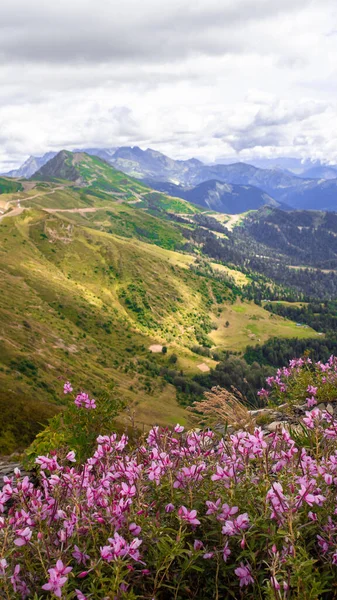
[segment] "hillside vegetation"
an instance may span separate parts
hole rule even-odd
[[[155,192],[116,170],[98,158],[62,152],[43,167],[31,182],[23,182],[24,190],[3,195],[3,203],[8,205],[9,213],[0,219],[0,267],[1,271],[0,332],[1,367],[0,371],[2,428],[0,451],[9,451],[30,441],[49,416],[62,408],[65,401],[59,394],[58,381],[71,378],[78,385],[88,386],[97,397],[108,390],[123,399],[135,413],[136,424],[169,423],[188,419],[179,402],[182,378],[184,389],[195,389],[188,379],[215,367],[223,352],[242,352],[248,344],[264,342],[271,336],[313,338],[319,334],[308,327],[299,328],[292,322],[247,301],[253,281],[267,289],[278,289],[272,282],[262,282],[249,271],[243,272],[235,267],[235,261],[208,258],[203,236],[223,244],[232,243],[233,233],[214,217],[215,213],[205,215],[186,201]],[[153,353],[148,349],[164,346],[164,352]]]

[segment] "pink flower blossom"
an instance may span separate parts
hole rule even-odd
[[[254,582],[253,578],[251,574],[251,568],[249,564],[243,565],[245,564],[241,562],[239,567],[234,571],[240,581],[239,586],[240,584],[240,587],[246,586]]]
[[[227,560],[229,557],[231,553],[229,546],[227,541],[223,549],[223,558],[224,562],[227,562]]]
[[[270,578],[271,586],[272,588],[276,590],[280,590],[281,588],[281,587],[277,580],[275,576],[273,576]]]
[[[90,558],[89,555],[85,554],[85,553],[80,551],[77,545],[74,545],[74,550],[72,554],[73,558],[74,557],[78,564],[82,564],[85,565],[89,559]]]
[[[88,600],[86,596],[80,591],[82,590],[76,589],[75,590],[77,600]]]
[[[178,511],[178,515],[185,521],[191,525],[200,525],[200,521],[196,518],[197,514],[197,510],[188,510],[185,506],[181,506]]]
[[[67,394],[72,392],[73,390],[71,383],[69,381],[64,384],[64,394]]]
[[[5,559],[0,559],[0,575],[4,575],[5,573],[5,571],[8,566],[7,560]]]
[[[72,567],[65,567],[62,561],[58,560],[55,568],[48,569],[49,576],[49,580],[46,584],[42,585],[42,589],[47,591],[51,591],[57,597],[61,598],[62,594],[61,588],[64,586],[67,581],[67,577],[68,573],[72,571]]]
[[[141,531],[141,527],[139,526],[135,523],[131,523],[129,526],[129,530],[133,535],[138,536]]]
[[[30,540],[32,536],[32,530],[28,527],[25,528],[20,530],[15,531],[18,537],[14,540],[14,544],[17,546],[23,546],[27,544]]]
[[[182,433],[184,431],[184,427],[178,424],[174,427],[174,431],[177,433]]]

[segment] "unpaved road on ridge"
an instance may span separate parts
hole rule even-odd
[[[26,198],[8,201],[5,206],[4,210],[8,210],[9,206],[13,204],[19,204],[17,207],[13,208],[10,212],[0,215],[0,223],[3,218],[10,216],[16,216],[22,213],[26,208],[19,205],[23,202],[35,199],[35,198],[53,194],[58,190],[62,190],[68,187],[64,185],[56,188],[48,192],[38,193],[32,196]],[[109,210],[110,206],[104,207],[92,207],[74,208],[68,209],[56,208],[38,207],[49,213],[63,212],[76,213],[92,213],[101,210]],[[141,196],[145,195],[148,192],[145,192],[141,194],[136,194],[137,198],[135,201],[129,201],[128,204],[141,202],[142,200]],[[125,194],[119,193],[114,193],[113,196],[125,196]],[[118,197],[117,203],[122,203],[123,199]]]
[[[8,201],[5,206],[4,210],[8,210],[13,203],[15,204],[27,201],[32,200],[38,197],[54,194],[57,190],[62,190],[67,186],[60,186],[48,192],[36,193],[38,194],[21,199]],[[22,213],[25,209],[25,207],[18,206],[10,211],[10,212],[0,215],[0,223],[3,218],[10,216],[16,216]]]

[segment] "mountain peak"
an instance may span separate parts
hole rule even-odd
[[[33,175],[32,179],[41,179],[43,180],[60,179],[81,183],[82,179],[80,172],[77,166],[82,156],[89,156],[83,153],[73,153],[64,149],[59,152],[44,165]]]

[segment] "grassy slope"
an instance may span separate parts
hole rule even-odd
[[[263,343],[271,337],[296,337],[301,338],[318,337],[318,333],[310,328],[302,327],[298,327],[293,322],[272,314],[262,308],[252,303],[244,303],[238,302],[234,305],[225,307],[221,315],[216,321],[218,329],[212,332],[210,336],[214,344],[220,349],[233,350],[233,349],[241,351],[249,344],[254,343]],[[227,321],[230,323],[229,328],[225,325]]]
[[[153,212],[154,198],[133,186],[133,180],[108,167],[103,179],[114,176],[117,192],[101,191],[101,172],[94,183],[91,176],[89,188],[69,187],[69,182],[36,182],[33,187],[14,195],[4,194],[3,199],[21,199],[22,206],[32,207],[17,217],[7,217],[0,222],[0,259],[1,281],[0,312],[0,411],[2,423],[18,422],[14,447],[19,437],[25,444],[36,431],[36,421],[43,422],[65,399],[60,392],[63,380],[68,379],[97,395],[112,380],[116,385],[116,391],[135,407],[138,423],[173,423],[187,419],[184,410],[176,404],[175,389],[139,368],[139,361],[148,360],[153,364],[167,364],[167,358],[150,354],[147,347],[153,342],[166,343],[178,356],[177,368],[191,374],[199,371],[197,365],[202,362],[214,367],[214,361],[193,354],[189,349],[209,327],[211,321],[219,327],[209,335],[216,347],[240,350],[253,340],[265,341],[271,335],[308,337],[316,334],[309,329],[302,329],[253,305],[232,305],[225,301],[229,292],[221,282],[193,273],[189,269],[197,257],[177,251],[186,242],[179,225],[165,219],[165,212],[187,212],[195,208],[181,200],[182,208],[163,194],[157,199],[161,212]],[[213,271],[225,271],[234,277],[237,285],[245,285],[246,279],[242,273],[212,262]],[[7,436],[4,443],[10,448],[11,441]],[[231,327],[223,327],[228,319]],[[40,211],[43,207],[51,212]]]
[[[61,382],[68,378],[96,393],[110,381],[115,381],[118,392],[131,402],[149,403],[159,422],[172,422],[183,418],[183,410],[176,404],[174,389],[166,387],[162,389],[162,382],[154,377],[150,395],[144,388],[143,376],[136,372],[132,365],[136,357],[153,359],[146,348],[153,342],[175,330],[180,330],[181,324],[189,318],[178,312],[176,320],[168,318],[180,281],[180,273],[172,273],[172,266],[159,258],[155,260],[152,252],[142,254],[139,248],[105,234],[76,227],[57,217],[26,212],[17,218],[8,218],[0,225],[0,267],[1,271],[0,334],[1,366],[0,377],[3,405],[9,393],[13,407],[23,401],[31,405],[39,421],[52,412],[51,403],[62,402]],[[154,291],[148,297],[157,318],[162,320],[162,330],[153,321],[149,327],[138,321],[139,315],[125,308],[124,300],[120,300],[118,292],[145,277],[146,285]],[[184,299],[189,292],[186,284],[181,292]],[[163,309],[162,298],[167,297],[167,309]],[[150,414],[141,408],[142,420],[146,412],[149,424]],[[197,313],[201,299],[197,297],[195,304]],[[126,365],[129,369],[128,373],[123,372]]]
[[[124,374],[124,363],[131,363],[135,357],[149,357],[148,346],[155,341],[169,344],[179,355],[178,366],[194,373],[201,358],[192,354],[187,348],[196,341],[196,328],[211,318],[214,322],[219,308],[212,299],[212,282],[189,271],[186,267],[188,256],[134,240],[128,240],[76,225],[61,217],[36,211],[24,212],[19,218],[7,218],[0,226],[0,266],[2,277],[0,308],[2,370],[0,377],[3,390],[11,391],[12,397],[40,398],[43,405],[52,401],[57,403],[61,384],[56,380],[69,378],[95,392],[112,379],[117,383],[119,391],[131,401],[145,402],[155,413],[154,402],[165,421],[181,417],[181,409],[176,406],[173,391],[161,390],[159,381],[154,380],[152,398],[142,391],[138,373]],[[251,341],[245,331],[248,326],[263,327],[263,335],[310,335],[310,329],[299,330],[281,318],[274,317],[277,327],[263,308],[247,305],[225,305],[219,318],[220,329],[210,334],[216,345],[236,349]],[[232,325],[224,331],[221,325],[228,318]],[[30,361],[34,368],[25,367],[24,360]],[[251,320],[253,311],[261,320]],[[135,392],[128,390],[132,383],[137,387]],[[169,395],[173,405],[166,403]]]

